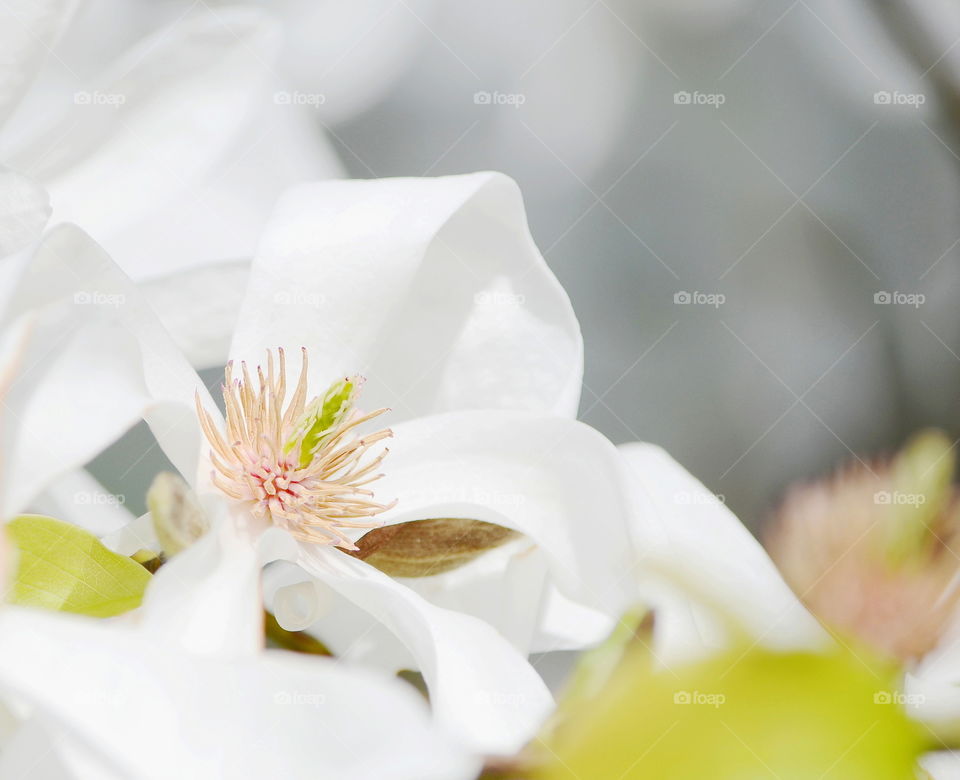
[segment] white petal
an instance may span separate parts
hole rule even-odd
[[[404,5],[397,5],[388,0],[367,0],[361,3],[317,3],[310,0],[283,0],[273,4],[286,21],[285,73],[304,93],[311,94],[322,85],[324,101],[317,109],[326,121],[335,123],[349,120],[375,105],[406,70],[410,62],[420,50],[422,40],[429,36],[427,25],[433,27],[438,0],[405,0]]]
[[[282,187],[306,177],[332,174],[322,137],[315,143],[322,151],[307,148],[302,127],[291,127],[291,115],[272,103],[270,84],[280,43],[279,28],[271,16],[254,8],[196,9],[135,45],[96,81],[69,97],[66,113],[53,127],[34,132],[9,157],[12,165],[38,178],[50,190],[55,220],[77,222],[108,248],[122,268],[137,276],[160,273],[210,255],[217,258],[251,254],[259,228]]]
[[[131,556],[141,550],[161,551],[162,547],[157,539],[151,515],[147,512],[121,528],[104,536],[101,541],[110,549],[125,556]]]
[[[135,422],[147,398],[140,380],[126,369],[137,361],[136,347],[129,334],[103,322],[83,321],[65,309],[58,316],[42,319],[35,317],[25,321],[30,325],[26,356],[6,397],[5,464],[0,476],[4,487],[3,515],[8,517],[24,509],[35,496],[61,474],[81,466]],[[100,346],[112,343],[112,349],[101,353]]]
[[[46,490],[31,503],[30,509],[36,513],[43,514],[77,525],[99,536],[103,536],[118,531],[134,522],[135,518],[125,506],[125,497],[112,494],[92,475],[84,469],[77,469],[60,475],[47,486]]]
[[[960,630],[960,626],[954,625],[936,648],[925,656],[917,667],[905,675],[905,704],[912,716],[934,728],[942,728],[952,733],[956,733],[960,724]]]
[[[0,752],[0,778],[21,778],[25,780],[57,780],[75,777],[68,769],[62,753],[64,746],[56,731],[45,727],[38,718],[30,718],[18,727],[15,732],[3,740],[3,748]],[[89,774],[90,779],[101,778],[106,779],[110,774]],[[114,775],[115,780],[119,780],[118,776]]]
[[[554,583],[571,599],[616,618],[635,603],[638,595],[634,576],[636,557],[631,538],[632,507],[623,482],[623,460],[614,446],[600,434],[582,423],[558,417],[515,412],[469,411],[427,417],[398,424],[383,467],[386,477],[374,484],[379,501],[398,499],[397,507],[382,515],[390,524],[425,518],[464,517],[495,523],[518,530],[534,541],[547,557]]]
[[[46,720],[117,768],[120,776],[154,778],[309,778],[324,777],[360,780],[458,780],[476,777],[479,763],[456,749],[431,726],[422,700],[402,683],[365,673],[325,659],[306,659],[284,653],[246,661],[211,658],[173,651],[129,630],[82,619],[10,608],[0,615],[0,688],[33,704]]]
[[[492,625],[520,651],[528,654],[567,650],[577,650],[597,644],[610,635],[617,618],[567,598],[556,587],[548,575],[549,559],[529,538],[522,537],[449,572],[417,578],[397,578],[403,583],[437,606],[472,615]]]
[[[4,511],[9,515],[25,505],[52,477],[84,464],[141,417],[146,418],[165,453],[189,480],[196,473],[201,435],[193,407],[194,392],[199,392],[210,410],[217,411],[198,376],[181,355],[130,281],[95,243],[80,230],[67,224],[47,233],[13,296],[5,321],[27,323],[28,347],[16,380],[8,394],[8,424],[15,427],[3,435],[11,443],[3,476],[6,486]]]
[[[485,554],[465,565],[443,574],[413,578],[397,578],[400,582],[416,592],[432,604],[476,617],[493,626],[512,644],[524,653],[532,652],[535,647],[537,628],[544,605],[545,580],[547,576],[548,563],[545,556],[529,539],[521,538]]]
[[[642,599],[658,608],[658,638],[664,658],[680,660],[717,646],[725,640],[724,624],[733,620],[769,646],[793,646],[821,638],[819,626],[790,591],[761,547],[727,509],[659,448],[633,444],[620,452],[597,432],[575,421],[516,413],[476,411],[434,416],[397,425],[384,469],[386,476],[375,485],[379,500],[398,499],[397,507],[382,515],[390,524],[432,517],[467,517],[497,523],[524,532],[546,554],[552,574],[547,583],[577,604],[615,619]],[[581,644],[594,643],[602,616],[583,622]],[[505,605],[495,624],[512,618],[509,595],[499,601]],[[730,618],[717,618],[711,609],[697,605],[703,598]],[[561,647],[577,637],[566,637]]]
[[[472,617],[433,606],[406,587],[374,568],[337,550],[316,545],[302,545],[299,564],[307,571],[377,618],[402,640],[416,659],[430,690],[432,707],[438,722],[457,736],[474,751],[511,755],[532,738],[551,708],[552,700],[542,680],[524,658],[488,625]]]
[[[404,670],[413,670],[419,667],[411,652],[394,633],[375,616],[360,609],[345,596],[289,561],[281,561],[267,568],[264,574],[264,600],[280,625],[287,630],[306,630],[324,644],[339,659],[366,665],[394,673]],[[303,625],[305,621],[300,618],[309,611],[317,617],[310,625]],[[310,585],[308,591],[303,585]]]
[[[921,765],[925,771],[929,773],[933,780],[960,780],[960,753],[945,750],[928,754],[921,759]]]
[[[660,448],[654,445],[635,443],[620,447],[632,475],[631,487],[639,510],[634,530],[641,559],[641,572],[654,571],[644,576],[644,585],[658,611],[657,624],[663,654],[672,659],[698,653],[702,647],[714,647],[722,642],[725,632],[723,624],[733,618],[739,627],[767,646],[784,648],[810,645],[822,641],[823,631],[790,590],[761,546],[724,504]],[[719,620],[697,601],[728,617]]]
[[[551,586],[545,594],[543,611],[537,633],[531,644],[531,652],[547,652],[567,650],[576,650],[597,645],[610,635],[618,620],[597,610],[579,604],[563,595],[559,590]]]
[[[252,541],[238,533],[230,519],[225,517],[218,525],[190,547],[175,556],[158,570],[148,587],[141,612],[143,629],[160,644],[172,643],[194,653],[234,657],[254,655],[263,647],[263,611],[260,583],[261,562]]]
[[[0,62],[0,125],[7,118],[33,79],[44,60],[63,31],[76,4],[75,0],[6,0],[0,7],[0,49],[3,53],[3,58]]]
[[[184,179],[182,191],[172,198],[158,198],[141,218],[132,220],[103,238],[104,245],[135,278],[192,266],[202,261],[253,257],[261,233],[278,199],[287,188],[302,181],[325,179],[345,175],[340,162],[312,116],[305,116],[302,108],[276,104],[271,94],[260,94],[255,113],[240,136],[221,150],[212,150],[209,162],[197,161],[195,173]],[[234,128],[225,122],[224,135]]]
[[[231,355],[257,364],[267,349],[285,346],[293,355],[301,345],[310,348],[312,392],[319,394],[338,376],[362,372],[368,379],[364,402],[370,409],[387,404],[402,418],[442,410],[482,407],[544,410],[572,417],[577,408],[582,370],[582,346],[578,327],[565,293],[547,268],[528,231],[519,190],[513,181],[499,174],[483,173],[442,178],[335,181],[304,185],[289,191],[279,203],[260,244]]]
[[[229,348],[246,288],[251,262],[246,260],[201,265],[155,278],[140,284],[143,294],[175,342],[195,368],[223,367],[228,359]]]
[[[50,215],[49,197],[43,189],[29,178],[0,166],[0,261],[37,240]]]

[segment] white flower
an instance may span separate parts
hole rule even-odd
[[[322,658],[308,658],[283,651],[263,652],[262,629],[253,631],[261,612],[251,547],[229,547],[231,535],[222,547],[206,546],[230,557],[204,563],[243,591],[244,598],[202,599],[202,590],[192,594],[191,622],[170,622],[147,606],[139,622],[95,620],[67,614],[0,605],[0,777],[88,778],[93,777],[166,778],[348,777],[375,780],[469,780],[478,774],[480,762],[432,725],[423,698],[401,681]],[[0,374],[0,401],[15,386],[25,358],[22,339],[3,352]],[[229,633],[229,644],[188,649],[198,628],[212,625],[241,628]],[[0,533],[0,589],[6,593],[11,575],[6,538]],[[16,416],[4,402],[0,416],[0,432],[16,426]],[[0,463],[9,463],[8,452],[0,448]],[[195,550],[204,553],[204,539]]]
[[[808,615],[791,634],[767,631],[772,620],[800,609],[752,538],[723,507],[683,503],[674,493],[705,491],[657,449],[640,446],[620,452],[597,432],[575,421],[582,367],[580,337],[568,301],[531,242],[516,185],[500,175],[478,174],[432,180],[347,181],[306,185],[289,192],[277,207],[251,269],[228,355],[253,370],[271,350],[309,351],[305,398],[321,395],[337,377],[364,375],[363,409],[389,408],[393,437],[373,501],[392,506],[376,516],[390,524],[429,518],[460,517],[494,523],[522,533],[524,539],[444,575],[400,581],[331,546],[298,541],[276,528],[263,535],[259,560],[253,552],[258,530],[249,506],[213,484],[207,444],[193,405],[197,391],[212,425],[223,431],[220,414],[191,368],[138,297],[139,293],[80,232],[63,227],[46,239],[26,286],[40,278],[55,313],[70,289],[92,277],[107,294],[125,295],[126,304],[88,318],[74,333],[77,361],[69,381],[47,382],[20,410],[35,432],[49,434],[30,462],[37,463],[56,441],[58,409],[76,410],[77,388],[91,388],[81,418],[89,446],[102,445],[143,414],[164,450],[227,531],[209,534],[160,570],[147,597],[149,620],[168,623],[193,651],[213,652],[259,630],[259,596],[234,581],[254,581],[262,560],[285,558],[295,567],[274,566],[286,580],[270,587],[280,622],[309,624],[338,655],[394,668],[410,666],[424,673],[436,717],[478,751],[511,752],[532,735],[550,703],[545,687],[522,657],[530,650],[581,646],[602,637],[614,619],[642,598],[657,607],[658,645],[679,658],[723,640],[719,630],[681,594],[698,583],[771,642],[807,641],[812,631]],[[221,602],[250,601],[249,620],[233,623],[196,619],[193,610]],[[38,476],[20,472],[9,488],[22,499]],[[200,326],[208,359],[217,354],[218,334]],[[287,361],[287,388],[298,387],[299,364]],[[206,289],[185,288],[213,298],[216,272],[206,271]],[[70,257],[71,276],[56,273],[62,257]],[[63,279],[63,289],[49,290],[49,278]],[[663,577],[663,564],[678,571]]]
[[[59,299],[64,284],[21,278],[26,269],[45,265],[31,256],[50,220],[76,220],[110,247],[123,267],[134,275],[155,274],[202,259],[248,255],[278,192],[304,175],[321,177],[339,172],[321,138],[308,140],[304,115],[289,111],[272,113],[269,86],[272,64],[280,49],[276,24],[267,13],[227,7],[209,13],[187,12],[125,53],[102,74],[87,76],[86,52],[76,50],[72,32],[89,21],[70,1],[13,2],[0,5],[0,47],[6,53],[0,68],[0,162],[0,200],[0,318],[9,350],[25,349],[21,369],[9,403],[29,405],[40,384],[74,374],[74,341],[99,337],[79,324],[105,320],[102,309],[123,304],[123,298],[98,288],[93,274],[72,288],[72,300],[41,318],[36,311]],[[40,441],[29,423],[16,418],[8,424],[11,447],[4,480],[19,483],[17,458],[52,450],[42,469],[23,462],[30,474],[22,491],[11,497],[14,512],[27,503],[105,531],[131,519],[122,505],[79,504],[73,497],[105,493],[86,471],[72,469],[98,452],[102,441],[67,419],[76,416],[63,406],[56,440]],[[49,264],[56,276],[74,273],[68,254]],[[92,371],[85,389],[96,405],[97,379]],[[64,89],[64,74],[77,81]],[[127,407],[116,409],[122,419]]]
[[[154,275],[205,260],[250,256],[263,223],[279,193],[293,182],[342,174],[324,136],[313,131],[309,109],[299,111],[274,104],[274,71],[282,46],[279,24],[270,14],[251,8],[232,7],[183,9],[176,18],[111,60],[105,69],[89,66],[91,41],[83,38],[92,10],[69,2],[14,2],[0,6],[0,46],[6,55],[0,68],[0,122],[10,116],[0,135],[0,162],[49,191],[54,223],[65,221],[79,224],[107,248],[120,266],[135,277]],[[6,200],[29,204],[34,194],[5,196],[0,181],[0,212]],[[101,40],[95,50],[110,49],[110,40]],[[115,8],[111,25],[122,12]],[[102,22],[95,33],[103,39]]]

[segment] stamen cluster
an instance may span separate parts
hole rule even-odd
[[[254,382],[245,363],[241,363],[241,376],[235,379],[233,363],[227,364],[223,393],[226,415],[226,430],[223,435],[197,397],[196,405],[201,426],[211,446],[212,481],[227,496],[248,505],[253,515],[290,532],[298,540],[333,545],[352,550],[357,548],[344,529],[379,527],[382,523],[368,519],[392,507],[373,501],[373,492],[364,487],[383,475],[376,472],[389,450],[385,449],[371,459],[364,458],[374,445],[393,435],[389,429],[358,437],[356,428],[388,410],[384,408],[364,415],[352,406],[361,381],[351,378],[335,384],[326,395],[307,402],[307,351],[303,349],[299,382],[286,406],[286,367],[283,349],[277,349],[279,368],[276,372],[273,352],[268,352],[266,372],[258,365]]]

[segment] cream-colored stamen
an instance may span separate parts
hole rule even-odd
[[[283,349],[278,349],[279,371],[275,371],[273,352],[268,352],[266,375],[258,366],[254,384],[245,363],[241,363],[241,378],[234,378],[232,362],[227,365],[223,390],[226,413],[226,432],[223,436],[196,396],[196,407],[201,426],[211,446],[212,481],[228,497],[247,504],[254,515],[287,530],[299,540],[357,549],[343,529],[379,527],[382,523],[368,519],[395,505],[375,503],[372,491],[363,487],[383,476],[376,471],[389,451],[385,449],[371,459],[364,458],[372,446],[393,435],[389,429],[358,437],[356,428],[388,410],[382,409],[363,415],[352,406],[359,380],[345,380],[340,387],[347,388],[346,394],[317,398],[307,403],[307,351],[303,349],[300,379],[286,408],[286,367]],[[342,402],[340,409],[332,409],[329,428],[321,428],[321,415],[329,405]]]

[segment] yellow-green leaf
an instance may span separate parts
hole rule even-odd
[[[352,553],[389,575],[400,577],[422,577],[440,574],[462,566],[480,555],[517,537],[517,532],[499,525],[477,520],[458,518],[439,518],[413,521],[384,527],[369,532],[357,541],[358,550]]]
[[[733,780],[774,777],[784,780],[837,777],[846,780],[915,780],[916,759],[938,744],[930,732],[909,718],[903,706],[911,697],[896,688],[903,673],[859,647],[856,652],[839,644],[823,652],[774,652],[755,644],[739,645],[703,661],[663,668],[643,644],[631,644],[608,684],[587,702],[577,698],[562,701],[560,725],[531,747],[523,759],[533,769],[522,776],[543,780],[647,780],[651,778]]]
[[[47,517],[35,515],[22,515],[7,523],[7,535],[18,551],[17,571],[9,601],[13,603],[81,614],[97,617],[108,617],[120,614],[139,606],[151,575],[143,566],[106,548],[95,536],[73,525]]]

